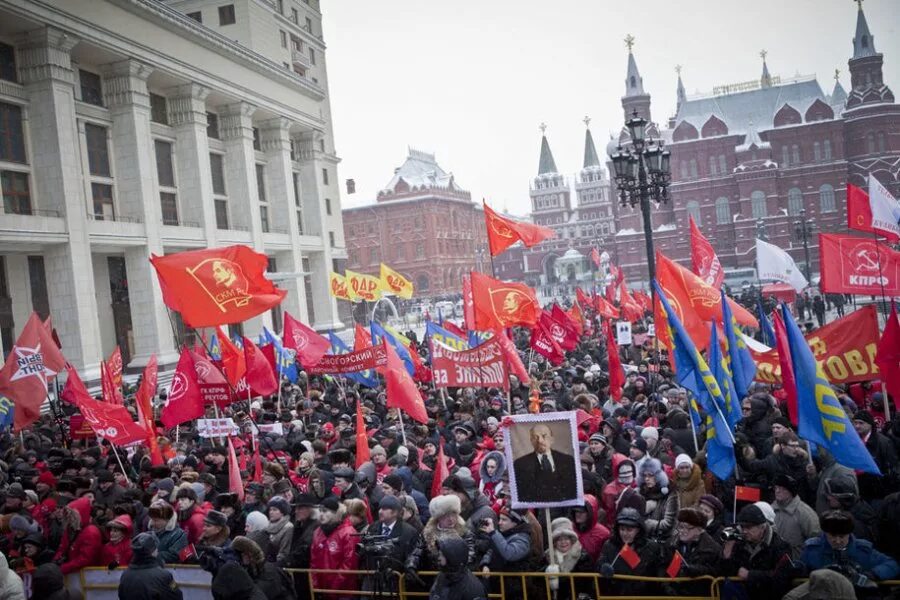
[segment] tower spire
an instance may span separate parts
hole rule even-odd
[[[600,167],[600,162],[598,156],[589,126],[591,120],[587,115],[583,120],[586,126],[584,155],[583,168],[585,169],[591,167]]]
[[[772,86],[772,79],[767,65],[766,58],[768,53],[766,49],[762,49],[759,54],[763,61],[763,65],[762,74],[760,80],[761,87],[767,88]]]
[[[840,81],[840,70],[835,68],[834,77],[835,84],[830,97],[830,106],[843,108],[847,99],[847,94]]]
[[[675,70],[678,76],[677,85],[677,96],[676,113],[679,111],[682,105],[686,100],[686,94],[681,75],[682,69],[682,65],[676,65]]]
[[[874,43],[874,36],[870,33],[866,18],[862,6],[862,0],[855,0],[858,5],[857,21],[855,35],[853,39],[854,54],[853,59],[869,56],[872,56],[876,54]]]
[[[628,61],[626,79],[626,97],[644,95],[645,93],[643,88],[642,81],[633,53],[633,48],[635,41],[634,35],[629,34],[623,39],[628,49]]]
[[[546,123],[542,123],[539,127],[542,133],[542,137],[540,154],[538,175],[551,174],[558,173],[552,153],[545,133],[547,128]]]

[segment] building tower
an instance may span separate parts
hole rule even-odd
[[[834,77],[835,83],[831,94],[829,98],[829,103],[835,111],[836,115],[839,115],[844,110],[848,96],[840,81],[840,69],[835,69]]]
[[[575,186],[578,204],[578,216],[579,236],[583,242],[598,243],[605,238],[615,233],[614,218],[610,198],[610,183],[600,162],[589,125],[590,117],[585,117],[584,122],[586,127],[583,168],[579,171]]]
[[[565,177],[558,172],[546,135],[546,124],[542,123],[540,127],[542,134],[538,174],[531,182],[530,193],[533,219],[536,224],[550,227],[556,231],[558,240],[566,239],[568,231],[567,227],[572,213],[571,206],[570,189]],[[527,256],[529,262],[527,270],[534,271],[541,271],[546,282],[552,282],[556,279],[554,265],[557,257],[555,253],[546,254],[529,252]],[[537,261],[541,264],[532,264]]]
[[[634,36],[628,35],[624,40],[628,50],[628,58],[626,78],[626,91],[621,100],[626,121],[636,114],[649,122],[651,118],[650,108],[651,96],[644,91],[642,79],[632,52],[635,40]]]
[[[859,5],[855,35],[853,39],[853,55],[849,62],[849,66],[851,77],[851,89],[847,102],[847,108],[852,109],[864,104],[892,103],[894,99],[893,92],[883,83],[883,55],[875,50],[874,37],[870,32],[862,6],[862,1],[858,0]]]
[[[766,59],[768,52],[764,49],[760,51],[760,56],[763,62],[762,69],[762,73],[760,79],[760,87],[764,88],[768,88],[772,87],[773,80],[771,76],[767,64]]]

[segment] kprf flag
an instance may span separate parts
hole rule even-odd
[[[784,250],[779,247],[757,238],[756,242],[758,277],[762,280],[773,280],[789,284],[799,292],[803,291],[808,285],[808,281],[799,268],[792,257]]]
[[[204,412],[204,404],[193,359],[189,350],[186,346],[182,350],[170,385],[165,404],[160,413],[160,420],[167,429],[203,416]]]
[[[35,422],[40,416],[40,408],[48,394],[48,381],[65,367],[66,361],[52,337],[36,313],[32,313],[15,344],[8,355],[0,373],[0,396],[8,398],[14,405],[14,431],[19,431]]]
[[[532,326],[538,321],[541,310],[534,290],[527,285],[501,281],[476,272],[471,272],[471,281],[474,309],[475,329],[485,331],[495,328],[504,328],[516,325]]]
[[[532,326],[530,341],[530,346],[534,351],[543,356],[553,365],[560,365],[566,357],[562,349],[541,321]]]
[[[289,314],[285,311],[284,318],[283,345],[294,350],[298,360],[304,368],[315,366],[331,347],[329,340]]]
[[[269,310],[281,303],[287,292],[278,288],[264,276],[268,265],[268,257],[242,244],[229,247],[188,251],[162,256],[151,256],[150,260],[157,272],[164,301],[168,307],[180,313],[184,322],[194,328],[215,326],[242,322]]]
[[[125,445],[133,442],[146,440],[148,431],[133,421],[129,412],[123,406],[94,400],[87,391],[77,372],[73,367],[69,366],[67,370],[67,379],[66,386],[69,390],[69,396],[74,402],[90,427],[99,436],[116,445]]]
[[[900,240],[900,204],[887,189],[871,172],[868,179],[870,205],[872,217],[872,229],[892,241]]]
[[[868,193],[863,189],[848,182],[846,191],[847,201],[847,222],[848,228],[869,233],[874,233],[872,226],[872,212]]]
[[[703,235],[691,215],[690,219],[690,234],[692,269],[703,281],[716,288],[720,288],[723,281],[725,273],[712,245]]]
[[[487,231],[491,256],[496,256],[518,241],[522,241],[527,248],[533,246],[544,240],[555,236],[555,232],[549,228],[500,216],[484,203],[485,224]]]
[[[332,271],[329,276],[329,287],[331,295],[336,298],[350,301],[354,299],[350,295],[347,282],[344,276]]]
[[[239,383],[236,392],[239,396],[238,400],[243,400],[248,388],[253,396],[266,396],[277,393],[279,389],[279,384],[271,365],[256,345],[248,338],[244,337],[242,346],[245,358],[246,370],[245,376]]]
[[[411,299],[415,290],[412,282],[398,272],[381,262],[380,269],[381,288],[386,293],[392,294],[404,299]]]
[[[387,360],[384,369],[384,376],[386,384],[387,408],[397,408],[405,412],[412,418],[420,423],[427,424],[428,417],[421,394],[413,380],[391,344],[387,340],[383,340]]]
[[[355,297],[363,301],[373,302],[377,300],[381,297],[381,286],[380,279],[377,277],[352,271],[348,269],[345,273],[351,298]]]
[[[880,377],[885,384],[888,392],[897,407],[900,408],[900,327],[894,302],[892,302],[890,314],[881,337],[878,343],[876,356],[875,360],[880,372]]]
[[[474,300],[472,288],[471,277],[469,274],[463,274],[462,277],[463,322],[465,329],[470,330],[476,328],[474,306]]]

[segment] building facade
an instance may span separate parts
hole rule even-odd
[[[801,268],[805,265],[805,252],[797,225],[803,218],[813,222],[813,232],[807,241],[813,278],[818,270],[817,233],[846,231],[846,183],[864,187],[871,172],[896,195],[900,192],[900,108],[882,77],[883,56],[878,53],[863,10],[859,8],[849,64],[851,87],[846,93],[836,72],[832,91],[827,95],[815,77],[779,78],[770,74],[765,54],[759,79],[719,87],[704,95],[686,96],[679,69],[675,114],[662,125],[654,121],[650,95],[645,92],[634,54],[629,46],[623,114],[625,120],[636,114],[647,120],[646,136],[663,141],[671,153],[672,177],[669,202],[651,208],[654,247],[684,264],[690,264],[689,219],[691,215],[715,248],[724,268],[736,277],[731,283],[754,279],[756,237],[762,237],[789,251]],[[621,207],[613,184],[600,173],[600,180],[607,190],[591,209],[583,186],[593,189],[582,168],[574,187],[558,173],[544,135],[539,170],[531,185],[532,219],[558,229],[557,240],[524,252],[525,280],[553,282],[554,272],[548,267],[572,247],[587,255],[592,245],[607,251],[612,262],[621,266],[632,283],[647,285],[647,263],[640,207]],[[607,155],[630,142],[625,128],[606,147]],[[578,197],[577,208],[569,205],[573,187]],[[587,131],[585,169],[592,142]]]
[[[244,334],[255,335],[263,325],[280,329],[282,308],[320,329],[340,326],[328,286],[328,272],[345,256],[320,11],[315,0],[257,0],[166,2],[151,0],[73,0],[60,4],[21,0],[0,1],[0,172],[4,204],[0,220],[0,330],[4,355],[32,311],[52,316],[66,356],[88,379],[96,378],[98,363],[119,344],[133,373],[155,353],[163,367],[174,363],[183,328],[165,307],[148,257],[197,248],[245,244],[270,257],[270,271],[284,274],[277,283],[289,292],[283,306],[244,324]]]
[[[462,275],[476,269],[490,273],[483,208],[471,201],[471,193],[457,185],[453,174],[445,172],[436,161],[434,154],[410,149],[405,162],[397,169],[385,188],[379,191],[375,203],[343,210],[343,221],[348,257],[347,265],[351,270],[377,275],[382,261],[414,282],[416,299],[460,294]]]

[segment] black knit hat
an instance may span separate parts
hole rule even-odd
[[[203,520],[204,524],[221,527],[226,527],[228,519],[224,513],[214,510],[210,510],[205,516]]]
[[[794,478],[784,473],[779,473],[773,480],[773,486],[778,486],[787,489],[794,497],[799,493],[799,482]]]
[[[848,535],[854,532],[854,520],[852,516],[849,512],[836,510],[832,510],[827,512],[820,516],[820,528],[826,533],[834,535]]]
[[[766,523],[767,521],[765,516],[761,509],[755,504],[751,504],[744,507],[739,511],[735,520],[738,524],[747,525],[760,525]]]
[[[861,421],[869,424],[873,428],[877,427],[875,421],[872,415],[868,411],[864,410],[859,410],[854,414],[853,419],[855,421]]]

